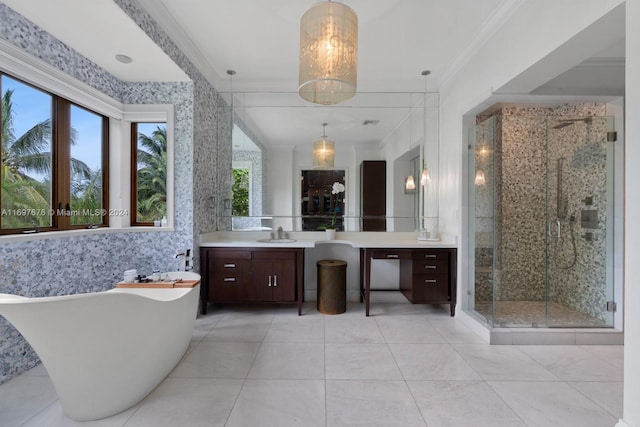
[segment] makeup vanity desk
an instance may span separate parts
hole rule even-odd
[[[204,286],[201,287],[201,299],[205,308],[207,302],[217,302],[215,288],[222,279],[212,277],[210,256],[219,257],[227,251],[232,256],[240,247],[245,251],[253,249],[260,251],[288,251],[297,250],[295,266],[295,281],[288,302],[297,302],[298,312],[300,316],[304,290],[303,275],[302,269],[305,248],[312,248],[324,244],[347,244],[360,251],[359,277],[360,283],[360,302],[365,302],[365,314],[369,317],[371,292],[377,291],[371,289],[371,266],[373,259],[399,260],[399,289],[409,302],[416,304],[424,304],[449,305],[451,317],[455,315],[456,296],[457,244],[453,241],[419,241],[414,232],[338,232],[335,240],[326,240],[325,232],[287,232],[290,241],[282,243],[263,242],[270,237],[268,232],[209,232],[200,237],[201,272]],[[240,300],[233,302],[245,302]]]

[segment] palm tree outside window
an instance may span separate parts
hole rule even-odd
[[[153,225],[155,221],[160,221],[167,216],[167,130],[166,123],[143,123],[132,123],[132,194],[131,201],[132,225]]]
[[[0,234],[60,230],[108,225],[106,188],[102,188],[108,169],[106,152],[108,138],[106,117],[78,106],[65,99],[46,92],[5,74],[0,74],[0,90],[2,97],[0,108],[1,125],[0,142],[1,146],[0,197]]]

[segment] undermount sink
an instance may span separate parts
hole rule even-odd
[[[294,239],[289,239],[285,238],[279,239],[273,239],[267,238],[269,239],[261,239],[257,240],[257,242],[262,243],[291,243],[297,241]]]

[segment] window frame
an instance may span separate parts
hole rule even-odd
[[[131,155],[130,178],[130,224],[132,227],[141,226],[154,226],[153,221],[137,221],[138,205],[138,134],[139,136],[138,124],[143,124],[148,123],[159,124],[161,123],[165,125],[167,136],[167,164],[168,162],[168,126],[166,121],[133,121],[130,125],[130,139]],[[166,206],[168,211],[168,194],[166,195],[167,199]],[[168,191],[168,182],[165,182],[165,187]],[[168,174],[168,163],[167,165],[167,176]],[[169,181],[168,180],[168,176],[164,177]]]
[[[254,215],[253,208],[253,162],[245,160],[232,160],[232,171],[236,169],[248,169],[248,215],[250,217]],[[233,194],[232,196],[232,204],[233,202]]]
[[[109,120],[107,116],[59,95],[40,85],[29,81],[10,72],[0,69],[0,78],[4,76],[37,90],[51,97],[51,143],[50,147],[51,159],[51,190],[49,211],[51,222],[51,226],[43,227],[0,228],[0,235],[11,235],[42,232],[56,232],[80,229],[109,227],[109,215],[101,215],[101,222],[97,224],[71,224],[71,216],[59,214],[63,211],[70,212],[71,198],[71,174],[70,170],[71,148],[71,107],[74,106],[85,110],[101,118],[101,166],[102,178],[101,211],[109,213]],[[2,96],[2,88],[0,84],[0,96]],[[2,193],[0,189],[0,201],[2,198]]]
[[[49,233],[42,228],[40,233],[22,234],[0,234],[0,243],[30,241],[53,238],[107,233],[132,232],[166,232],[175,231],[174,173],[175,169],[174,154],[174,143],[175,121],[173,104],[126,104],[30,54],[0,38],[0,71],[13,76],[20,76],[19,80],[51,93],[61,96],[73,103],[107,117],[108,121],[108,148],[109,170],[108,184],[109,192],[109,226],[95,229],[79,229],[61,230]],[[130,161],[129,121],[159,121],[167,123],[167,212],[168,226],[163,228],[145,227],[131,227],[129,215],[129,178],[128,169]]]
[[[129,220],[129,226],[133,228],[152,227],[158,230],[173,230],[175,222],[174,181],[174,148],[175,144],[174,137],[174,104],[124,104],[123,109],[124,129],[122,133],[128,135],[127,140],[129,144],[127,165],[129,169],[127,176],[129,177],[128,196],[123,193],[123,199],[128,200]],[[134,136],[134,127],[135,123],[166,123],[167,154],[166,195],[167,227],[153,227],[153,223],[147,222],[137,223],[137,212],[133,210],[133,202],[137,192],[137,162],[134,162],[134,146],[137,150],[137,132]]]

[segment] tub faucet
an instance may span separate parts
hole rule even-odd
[[[191,259],[191,253],[190,255],[191,249],[186,249],[185,258],[185,267],[184,271],[190,271],[194,268],[193,267],[190,263]]]
[[[186,255],[184,252],[180,252],[175,254],[175,258],[178,259],[179,259],[179,264],[177,270],[178,271],[187,271],[185,270],[186,266]]]

